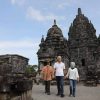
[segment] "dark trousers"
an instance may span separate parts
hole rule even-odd
[[[50,81],[44,81],[45,89],[45,93],[50,93]]]
[[[75,96],[76,90],[76,85],[77,81],[72,79],[70,79],[70,95],[71,95]]]
[[[60,95],[64,94],[64,76],[56,76],[57,86],[59,96]]]

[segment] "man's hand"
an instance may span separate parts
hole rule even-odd
[[[69,78],[67,77],[69,76],[64,76],[65,79]]]
[[[53,74],[52,79],[55,79],[55,76]]]

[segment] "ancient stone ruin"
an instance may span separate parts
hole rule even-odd
[[[28,59],[22,56],[18,55],[0,55],[0,100],[32,100],[31,96],[31,92],[33,84],[33,81],[25,76],[25,69],[28,64]]]
[[[54,20],[54,24],[48,31],[46,39],[43,38],[45,37],[42,37],[40,45],[39,45],[40,47],[39,51],[37,52],[38,56],[39,66],[40,70],[46,60],[50,60],[51,61],[51,65],[53,65],[55,61],[57,56],[59,55],[62,56],[63,60],[63,62],[67,65],[65,66],[69,66],[69,57],[68,48],[67,39],[65,38],[64,37],[62,32],[60,28],[57,26],[56,21],[57,20]]]
[[[63,61],[66,65],[66,68],[70,67],[69,66],[69,62],[73,61],[76,63],[76,67],[78,68],[80,76],[80,80],[86,82],[86,84],[91,83],[100,83],[100,35],[98,38],[96,35],[96,30],[93,25],[91,21],[82,13],[81,8],[78,8],[78,12],[74,20],[69,28],[68,36],[68,40],[64,37],[62,32],[60,28],[57,25],[55,20],[54,19],[54,24],[48,31],[46,39],[43,38],[45,37],[42,37],[41,42],[39,46],[40,46],[40,48],[37,53],[38,57],[39,66],[40,70],[43,65],[43,62],[45,62],[45,60],[50,59],[52,66],[56,60],[55,59],[58,55],[62,56],[63,60]],[[93,76],[94,74],[94,78]]]

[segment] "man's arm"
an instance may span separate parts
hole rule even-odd
[[[63,68],[64,76],[66,74],[66,70],[65,65],[64,63]]]
[[[56,64],[54,64],[53,69],[54,70],[53,75],[55,79],[56,68]]]
[[[69,68],[68,71],[65,77],[65,78],[69,78]]]
[[[55,71],[53,67],[52,68],[52,72],[51,73],[52,79],[54,79],[54,71]]]

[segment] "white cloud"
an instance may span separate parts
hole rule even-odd
[[[29,7],[27,10],[27,17],[33,20],[42,21],[50,20],[55,19],[60,20],[64,20],[66,18],[63,16],[57,16],[51,13],[50,13],[47,15],[43,14],[40,10],[34,9],[33,7]]]
[[[29,47],[33,46],[32,42],[30,41],[26,41],[20,40],[22,41],[0,41],[0,48],[12,48],[12,47],[16,48],[25,47]]]
[[[60,3],[62,4],[58,4],[58,8],[62,9],[66,7],[66,6],[70,6],[70,4],[68,3]]]
[[[21,40],[17,41],[13,40],[15,41],[12,40],[10,41],[0,41],[0,55],[7,54],[18,54],[26,57],[30,59],[30,61],[29,59],[30,64],[37,64],[38,63],[37,58],[37,54],[36,54],[39,48],[39,42],[38,41],[36,42],[37,41],[34,42],[30,40]]]
[[[78,0],[67,0],[63,1],[63,2],[58,4],[58,8],[61,9],[68,8],[66,7],[78,6],[82,5],[83,1],[83,0],[82,1]]]
[[[11,2],[14,6],[16,4],[22,6],[20,5],[24,5],[26,0],[11,0]]]

